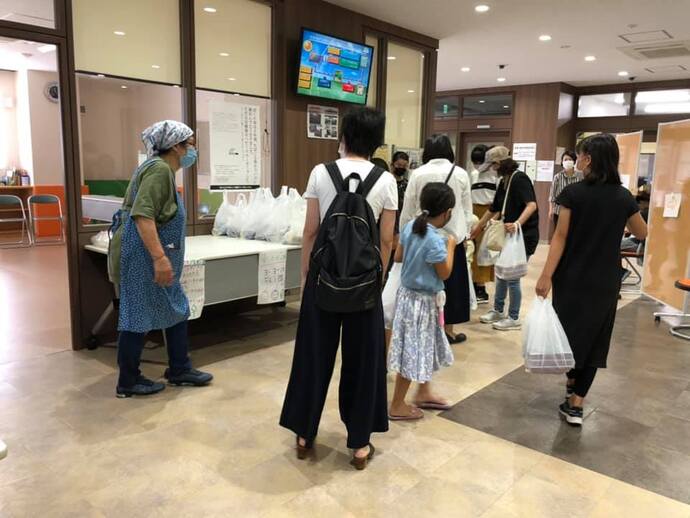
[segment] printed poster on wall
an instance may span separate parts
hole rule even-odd
[[[220,101],[210,101],[209,105],[210,123],[209,121],[211,175],[210,184],[211,190],[246,190],[260,187],[262,160],[261,130],[259,117],[261,107],[253,105],[237,104]]]
[[[512,156],[513,160],[518,161],[536,161],[537,143],[514,143],[513,145]]]
[[[257,304],[271,304],[284,301],[285,297],[286,269],[287,249],[259,253],[258,284],[258,297]]]
[[[550,160],[541,160],[537,162],[537,169],[536,180],[540,182],[552,182],[554,173],[554,161]]]
[[[338,140],[339,113],[339,109],[331,107],[315,105],[310,104],[307,108],[307,137],[315,139]]]
[[[200,317],[202,313],[205,301],[205,260],[192,260],[190,261],[185,261],[180,281],[183,289],[188,299],[190,308],[190,320],[196,319]]]
[[[680,210],[681,202],[681,193],[667,193],[664,197],[664,205],[663,218],[678,218]]]

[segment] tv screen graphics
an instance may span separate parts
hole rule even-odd
[[[362,105],[366,104],[374,49],[370,46],[342,39],[304,28],[302,32],[297,93],[309,96]]]

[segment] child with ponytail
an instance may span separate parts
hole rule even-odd
[[[388,363],[389,369],[397,373],[394,395],[389,412],[390,420],[412,420],[424,417],[421,408],[434,409],[446,409],[450,406],[445,400],[433,394],[430,384],[432,373],[441,367],[452,365],[453,355],[443,327],[444,280],[448,278],[452,271],[456,243],[452,237],[445,238],[437,231],[449,222],[455,202],[454,191],[446,183],[433,182],[427,184],[421,192],[420,203],[422,214],[405,226],[400,235],[400,243],[395,253],[395,262],[402,262],[401,283],[397,296],[395,314],[392,327],[392,337]],[[406,404],[405,398],[411,382],[420,383],[414,405]]]

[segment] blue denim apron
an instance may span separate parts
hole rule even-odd
[[[178,211],[171,221],[157,228],[160,242],[172,265],[174,275],[173,284],[168,287],[162,287],[155,283],[153,260],[140,237],[135,221],[127,210],[122,209],[115,214],[111,229],[113,233],[123,224],[121,251],[120,299],[118,331],[145,333],[152,330],[167,329],[189,318],[189,304],[180,282],[184,261],[186,214],[182,199],[175,188]],[[145,161],[138,169],[132,177],[133,199],[137,196],[137,176],[150,166],[159,157]]]

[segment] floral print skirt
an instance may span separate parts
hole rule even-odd
[[[433,373],[443,367],[451,365],[454,360],[452,350],[444,331],[439,324],[439,318],[435,295],[414,291],[401,286],[398,291],[397,296],[395,315],[393,320],[391,345],[389,353],[388,364],[389,369],[399,373],[405,378],[414,382],[423,383],[430,381]]]

